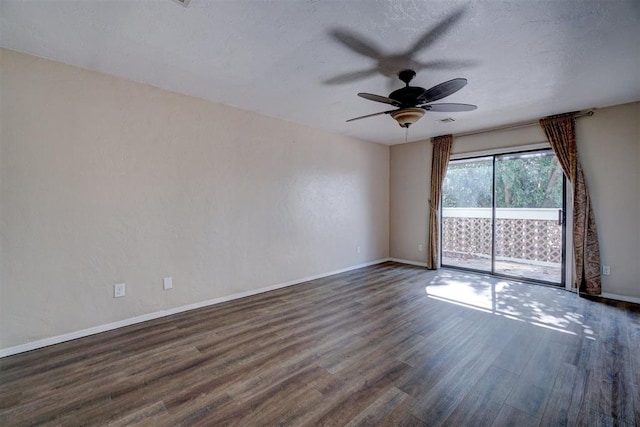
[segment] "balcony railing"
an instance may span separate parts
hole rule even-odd
[[[512,261],[535,265],[557,266],[561,263],[562,249],[562,229],[558,222],[558,209],[500,208],[496,208],[496,243],[495,252],[496,260]],[[492,230],[491,225],[492,208],[442,208],[443,256],[491,257]]]

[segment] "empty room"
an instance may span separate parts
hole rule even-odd
[[[487,1],[401,0],[0,0],[0,424],[6,426],[57,425],[240,426],[557,426],[640,426],[640,3],[636,0]]]

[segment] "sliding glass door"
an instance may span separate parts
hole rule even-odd
[[[563,285],[564,245],[564,175],[551,149],[530,152],[499,155],[451,161],[444,181],[441,215],[442,233],[441,262],[443,266],[462,268],[559,285]]]
[[[493,157],[483,157],[471,159],[450,161],[446,176],[443,184],[442,201],[442,238],[441,265],[459,267],[488,272],[492,272],[493,239],[492,220],[493,196]]]

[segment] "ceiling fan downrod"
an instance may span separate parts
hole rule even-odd
[[[398,76],[400,80],[404,82],[407,87],[408,87],[411,80],[416,76],[416,72],[412,70],[408,69],[399,72]]]

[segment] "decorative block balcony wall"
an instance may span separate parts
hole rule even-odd
[[[558,209],[511,209],[497,208],[496,213],[496,258],[537,264],[560,263],[562,252],[562,229],[558,222]],[[491,236],[492,232],[491,223],[492,208],[444,208],[442,222],[443,252],[460,257],[491,256]]]

